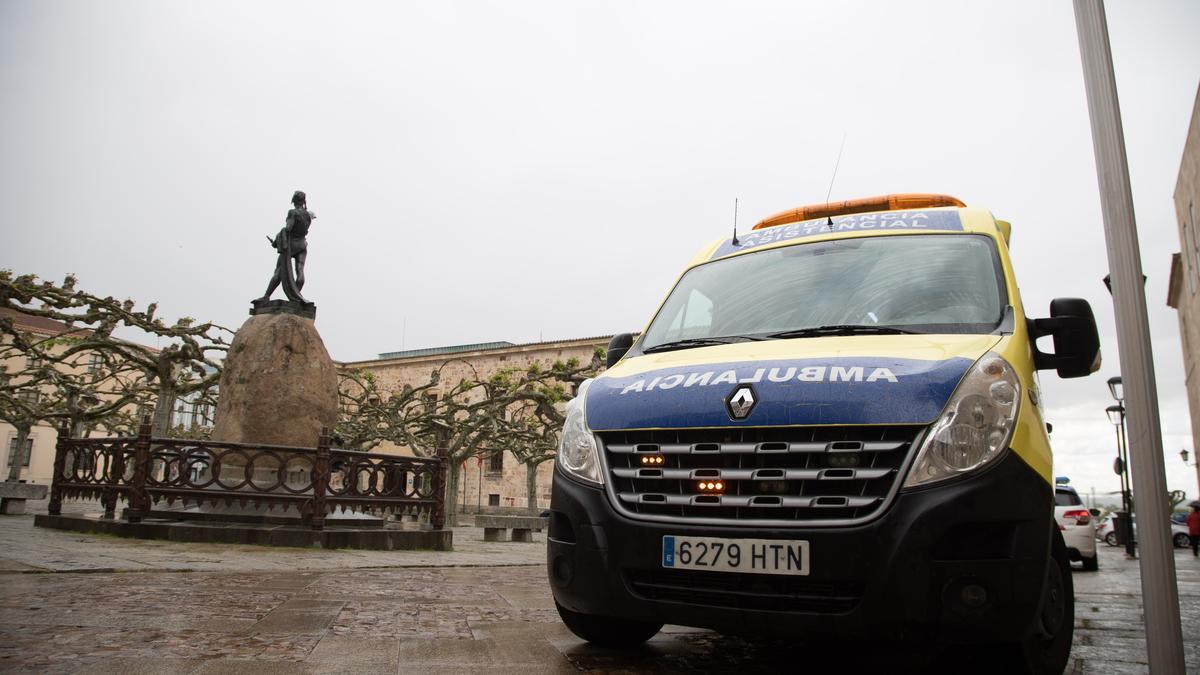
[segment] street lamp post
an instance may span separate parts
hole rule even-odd
[[[1132,521],[1132,513],[1129,484],[1127,451],[1125,431],[1125,408],[1120,402],[1105,409],[1106,413],[1116,432],[1118,456],[1114,464],[1114,470],[1119,477],[1122,502],[1122,510],[1118,515],[1123,524],[1118,536],[1122,539],[1125,546],[1127,557],[1135,557],[1136,553],[1133,534]],[[1114,397],[1121,392],[1119,377],[1110,379],[1110,391],[1114,392]],[[1117,380],[1115,389],[1113,385],[1113,380]]]
[[[1196,467],[1197,475],[1197,482],[1198,486],[1197,499],[1200,499],[1200,458],[1191,464]],[[1186,466],[1188,463],[1189,451],[1185,448],[1180,451],[1180,455]]]
[[[1123,383],[1121,376],[1115,376],[1108,379],[1107,384],[1113,399],[1122,404],[1124,400]]]
[[[1124,409],[1119,405],[1112,405],[1105,409],[1110,422],[1114,427],[1116,438],[1117,457],[1114,463],[1114,473],[1118,475],[1120,484],[1121,504],[1122,511],[1129,511],[1127,484],[1126,486],[1126,460],[1124,454],[1121,427],[1123,421]]]

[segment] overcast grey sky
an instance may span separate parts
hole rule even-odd
[[[275,256],[263,237],[281,227],[292,190],[305,189],[315,213],[305,294],[319,305],[318,327],[336,360],[364,359],[384,351],[462,343],[570,338],[641,329],[683,265],[702,244],[729,231],[735,196],[744,226],[776,211],[824,199],[843,133],[847,137],[833,199],[912,191],[949,193],[1013,222],[1013,252],[1028,314],[1044,316],[1053,297],[1087,297],[1097,312],[1106,359],[1100,374],[1073,382],[1042,374],[1059,472],[1083,491],[1113,492],[1114,434],[1102,411],[1110,402],[1104,381],[1119,370],[1111,301],[1099,280],[1108,270],[1074,18],[1070,2],[728,2],[391,2],[80,2],[0,0],[0,266],[57,280],[72,271],[91,292],[157,302],[166,318],[188,315],[236,328],[269,279]],[[1165,305],[1169,256],[1180,248],[1171,198],[1200,73],[1200,3],[1109,2],[1109,21],[1147,283],[1169,486],[1197,495],[1196,475],[1177,455],[1191,444],[1176,314]]]

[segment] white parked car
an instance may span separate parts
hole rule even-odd
[[[1188,534],[1188,530],[1187,525],[1172,521],[1170,523],[1172,542],[1175,548],[1185,548],[1190,546],[1190,540]],[[1097,532],[1096,539],[1102,539],[1110,546],[1118,546],[1117,537],[1111,526],[1111,518],[1103,524],[1103,530]],[[1134,536],[1136,544],[1137,525],[1135,520],[1133,527]]]
[[[1084,505],[1074,488],[1064,485],[1057,485],[1055,489],[1055,519],[1061,531],[1071,559],[1081,561],[1085,571],[1098,571],[1098,561],[1096,547],[1096,520]]]

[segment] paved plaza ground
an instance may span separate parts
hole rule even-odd
[[[145,541],[35,529],[30,516],[0,517],[0,673],[255,673],[519,672],[523,675],[579,671],[630,672],[795,671],[845,670],[855,657],[828,653],[828,646],[748,640],[687,628],[669,627],[641,650],[621,652],[590,647],[570,634],[559,622],[544,575],[544,537],[532,543],[485,543],[478,528],[456,528],[454,553],[317,550]],[[1076,632],[1070,673],[1146,672],[1137,562],[1125,560],[1121,550],[1102,546],[1100,573],[1076,572]],[[1200,672],[1200,561],[1183,549],[1176,552],[1188,672]]]

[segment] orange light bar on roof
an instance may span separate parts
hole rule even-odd
[[[869,212],[940,207],[965,207],[964,203],[953,197],[946,195],[918,193],[902,193],[875,197],[821,204],[810,205],[781,212],[764,219],[754,226],[755,230],[802,221],[844,215]]]

